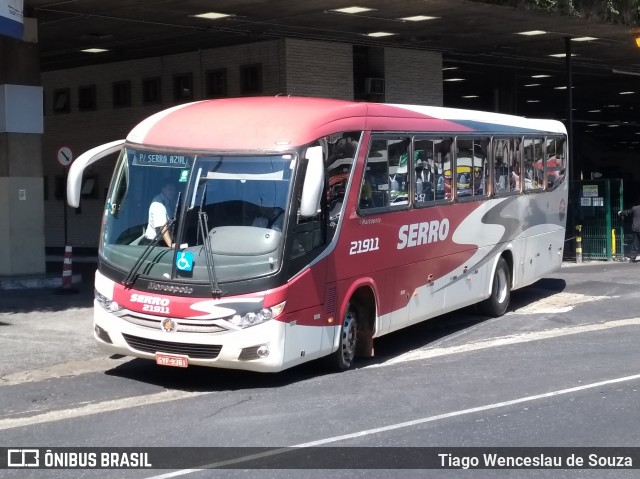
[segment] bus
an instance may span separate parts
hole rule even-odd
[[[511,291],[531,284],[562,265],[567,209],[567,133],[561,122],[493,113],[438,107],[279,96],[208,100],[179,105],[150,116],[132,129],[128,136],[84,152],[70,167],[67,186],[68,204],[76,208],[80,202],[83,171],[96,161],[117,153],[118,157],[105,203],[98,248],[99,264],[95,275],[94,336],[99,346],[109,353],[150,359],[163,366],[184,367],[195,365],[273,373],[320,357],[336,370],[349,369],[357,356],[373,356],[374,339],[425,320],[477,303],[483,314],[498,317],[508,310]],[[150,206],[166,185],[171,186],[164,227],[153,224]],[[271,219],[256,224],[259,214]]]

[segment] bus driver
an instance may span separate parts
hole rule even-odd
[[[169,247],[174,246],[170,233],[168,225],[169,218],[168,211],[172,204],[175,198],[176,190],[175,185],[171,183],[165,182],[163,187],[161,188],[161,192],[154,197],[150,205],[148,215],[148,222],[145,234],[145,239],[147,244],[153,241],[158,233],[161,234],[165,244]]]

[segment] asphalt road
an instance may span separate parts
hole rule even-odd
[[[502,318],[488,319],[468,308],[376,340],[374,358],[360,361],[354,369],[339,374],[328,373],[315,363],[271,375],[191,367],[185,370],[159,367],[151,362],[127,358],[109,359],[93,346],[91,319],[92,286],[87,281],[76,295],[56,295],[49,291],[26,291],[0,297],[0,447],[266,447],[317,446],[337,448],[367,447],[352,454],[349,469],[252,470],[240,463],[235,470],[193,471],[181,466],[173,470],[0,470],[0,477],[112,477],[117,478],[324,477],[461,477],[460,469],[433,470],[364,469],[359,465],[367,454],[383,462],[388,447],[428,447],[447,452],[459,447],[479,447],[485,453],[500,447],[640,447],[640,287],[640,264],[604,262],[564,266],[559,272],[512,294],[511,310]],[[486,478],[522,477],[623,478],[640,476],[638,469],[497,469],[466,470],[463,474]],[[184,454],[185,449],[174,449],[167,456]]]

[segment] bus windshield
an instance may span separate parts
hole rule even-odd
[[[144,261],[137,269],[139,274],[152,279],[179,279],[207,282],[211,279],[207,267],[207,259],[213,266],[218,282],[234,281],[273,274],[280,267],[288,201],[294,164],[294,154],[229,156],[206,154],[191,155],[154,152],[125,148],[119,160],[108,195],[104,214],[100,248],[101,257],[113,266],[128,272],[141,257]],[[190,258],[188,268],[174,267],[174,244],[179,259]],[[169,226],[166,236],[162,227],[168,222]],[[151,254],[144,254],[151,247]]]

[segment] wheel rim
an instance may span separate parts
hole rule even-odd
[[[345,317],[343,325],[341,345],[343,358],[346,364],[349,364],[353,359],[355,355],[357,325],[355,314],[351,311],[348,311]]]
[[[500,305],[506,300],[508,289],[508,284],[507,275],[504,269],[501,268],[496,271],[495,283],[494,288],[496,299]]]

